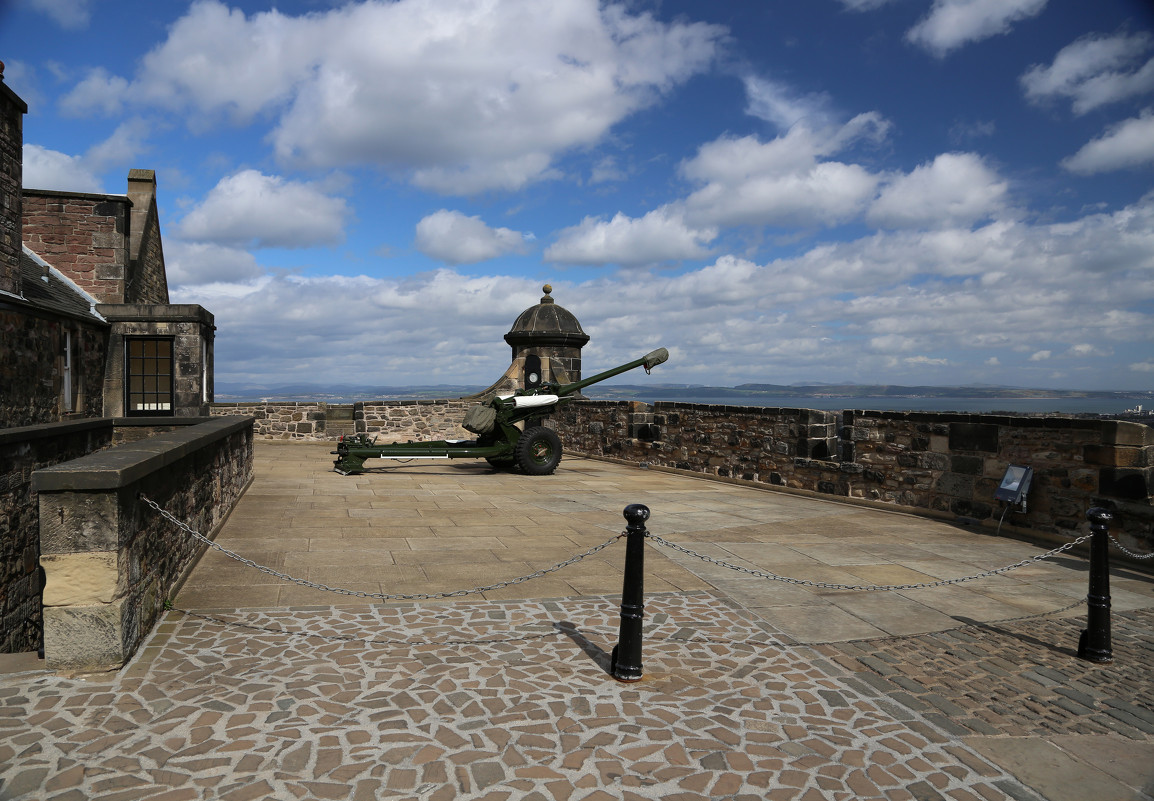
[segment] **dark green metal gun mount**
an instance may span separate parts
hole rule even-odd
[[[646,372],[668,360],[668,350],[660,348],[639,359],[579,381],[562,385],[547,381],[537,387],[517,391],[515,395],[494,397],[488,404],[479,404],[471,408],[465,416],[463,426],[478,437],[474,440],[448,440],[378,444],[364,433],[342,437],[336,450],[335,471],[344,475],[361,473],[368,458],[397,459],[483,458],[497,468],[518,467],[529,475],[550,475],[560,462],[562,451],[560,440],[553,429],[528,423],[554,412],[562,401],[571,400],[581,389],[638,367],[644,367]],[[524,430],[517,426],[525,423]]]

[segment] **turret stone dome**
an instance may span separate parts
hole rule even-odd
[[[515,354],[520,348],[539,346],[554,346],[580,348],[589,341],[590,337],[583,330],[575,315],[556,303],[551,296],[552,287],[547,284],[543,287],[544,295],[538,304],[527,309],[519,315],[509,332],[503,338],[513,349]]]

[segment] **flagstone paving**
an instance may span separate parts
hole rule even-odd
[[[1154,799],[1154,583],[1126,567],[1115,571],[1114,663],[1100,666],[1075,659],[1078,632],[1084,625],[1085,563],[1070,554],[959,586],[881,594],[780,584],[650,544],[642,681],[625,685],[608,676],[608,652],[616,642],[623,543],[613,542],[590,558],[551,574],[461,599],[419,602],[338,596],[261,575],[210,550],[136,658],[117,673],[79,676],[53,675],[25,659],[0,680],[0,800],[489,799],[539,801],[750,799]],[[916,518],[585,460],[566,459],[555,477],[527,478],[454,463],[337,477],[316,466],[320,447],[257,445],[257,479],[216,541],[285,573],[374,593],[433,593],[504,582],[605,542],[623,527],[623,505],[642,501],[653,508],[650,531],[720,561],[814,581],[911,583],[984,571],[1046,550]]]

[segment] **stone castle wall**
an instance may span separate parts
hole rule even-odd
[[[125,303],[126,268],[128,264],[128,245],[130,202],[127,197],[25,189],[23,195],[23,241],[30,249],[59,270],[101,303]]]
[[[63,389],[63,354],[66,329],[72,332],[74,406],[69,414],[95,418],[102,414],[104,370],[108,344],[108,328],[29,310],[10,311],[0,308],[0,334],[6,347],[0,349],[0,383],[5,387],[0,396],[0,428],[35,425],[58,421],[67,416],[62,407]]]
[[[22,130],[23,116],[27,111],[27,106],[14,92],[3,83],[2,66],[0,66],[0,291],[15,295],[20,295],[20,256],[22,251],[21,228],[22,202]]]
[[[836,413],[811,410],[721,406],[675,403],[581,402],[568,405],[555,418],[566,451],[622,460],[912,510],[994,527],[1005,509],[993,496],[1009,464],[1026,465],[1035,471],[1025,513],[1011,509],[1002,522],[1008,528],[1061,536],[1087,531],[1086,509],[1103,505],[1117,510],[1116,532],[1125,545],[1154,552],[1154,427],[1119,421],[1073,418],[865,411],[844,411],[839,430]]]
[[[357,433],[379,436],[379,442],[406,441],[410,439],[440,439],[473,437],[459,425],[473,402],[460,400],[396,400],[359,402],[351,405],[340,405],[309,401],[285,402],[218,402],[211,405],[212,416],[245,415],[255,418],[255,437],[264,440],[314,441],[337,440],[341,435]]]

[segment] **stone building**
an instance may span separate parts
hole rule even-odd
[[[159,422],[207,416],[213,396],[213,316],[201,306],[170,304],[156,195],[156,178],[152,170],[130,170],[126,194],[95,194],[22,188],[22,124],[27,105],[4,81],[0,63],[0,652],[34,649],[39,630],[42,576],[37,499],[32,489],[31,472],[111,446],[111,435],[92,433],[107,430],[85,421],[133,418]]]

